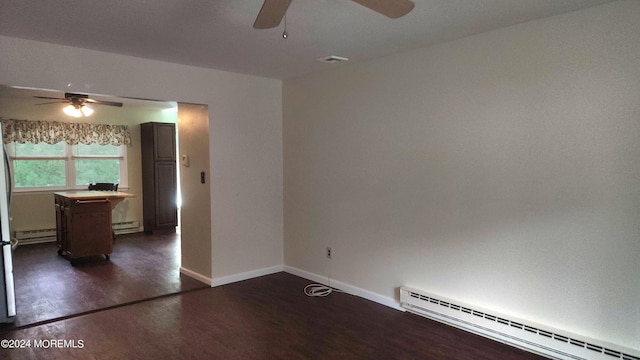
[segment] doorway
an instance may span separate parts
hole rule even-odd
[[[20,244],[14,252],[14,276],[16,280],[18,315],[14,326],[26,326],[129,303],[210,286],[210,268],[200,254],[211,254],[210,215],[205,217],[208,221],[199,220],[204,213],[210,214],[209,191],[208,117],[206,105],[200,105],[200,110],[183,122],[178,120],[179,114],[176,102],[148,101],[134,99],[112,98],[125,103],[122,109],[98,108],[90,120],[100,123],[128,125],[134,143],[128,150],[128,166],[129,185],[124,191],[140,194],[135,198],[119,204],[113,212],[114,223],[139,223],[139,228],[117,236],[110,262],[88,261],[73,267],[65,260],[57,256],[55,243],[51,242]],[[194,174],[205,173],[205,184],[199,188],[182,185],[182,213],[199,215],[186,221],[181,220],[183,233],[167,234],[149,234],[140,232],[143,218],[142,214],[140,142],[139,124],[147,121],[176,122],[180,144],[186,144],[185,151],[189,154],[190,166],[180,166],[181,182],[188,185],[194,168]],[[33,97],[44,92],[48,97],[63,93],[46,90],[19,89],[0,86],[0,118],[58,121],[60,104],[33,106],[43,102]],[[15,194],[11,210],[13,231],[55,228],[55,215],[52,190],[34,193],[24,192]],[[99,114],[109,119],[101,120]],[[190,230],[185,233],[185,224]]]

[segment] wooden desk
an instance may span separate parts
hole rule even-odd
[[[115,191],[71,191],[67,192],[58,192],[54,193],[56,213],[56,237],[58,248],[58,254],[64,256],[72,261],[78,258],[99,255],[104,255],[108,261],[113,247],[112,216],[111,210],[127,197],[134,197],[134,195],[122,192]]]

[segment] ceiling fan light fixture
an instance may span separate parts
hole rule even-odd
[[[85,105],[83,105],[80,110],[82,112],[83,116],[87,117],[92,115],[94,111],[93,109]]]
[[[87,117],[93,114],[94,110],[88,107],[83,105],[78,105],[70,104],[63,108],[63,112],[68,115],[74,117],[78,118],[81,117]]]
[[[80,117],[82,116],[82,112],[72,104],[70,104],[63,108],[63,112],[68,115],[74,117]]]
[[[52,100],[57,100],[53,102],[44,103],[36,105],[41,105],[57,103],[67,103],[68,105],[63,108],[64,113],[73,117],[87,117],[92,115],[94,111],[92,107],[86,104],[111,106],[118,107],[122,107],[124,103],[118,102],[101,100],[91,99],[85,94],[65,93],[64,98],[47,96],[33,96],[36,98]]]

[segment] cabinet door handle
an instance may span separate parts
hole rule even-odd
[[[108,199],[104,199],[100,200],[75,200],[75,204],[82,204],[99,203],[108,203],[111,201]]]

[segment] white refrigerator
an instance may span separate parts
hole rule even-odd
[[[14,285],[12,257],[12,250],[9,223],[9,205],[11,194],[11,179],[9,161],[5,151],[4,146],[0,146],[0,150],[2,153],[3,163],[0,167],[0,246],[1,251],[0,262],[0,323],[12,323],[16,314],[15,290]],[[2,128],[0,125],[0,142],[2,138]]]

